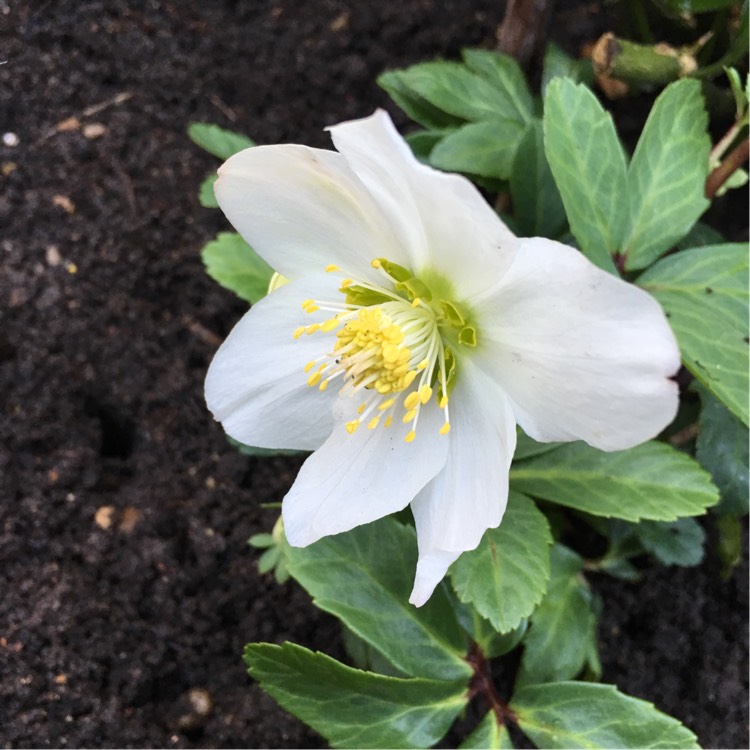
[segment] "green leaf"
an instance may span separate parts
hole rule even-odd
[[[202,206],[208,208],[218,208],[218,203],[215,196],[214,189],[214,185],[219,175],[211,174],[204,179],[199,188],[199,201]]]
[[[188,135],[194,143],[220,159],[225,160],[236,153],[245,149],[256,145],[254,141],[247,137],[212,124],[202,123],[191,123],[188,127]]]
[[[577,60],[570,57],[559,47],[554,43],[550,43],[547,47],[544,57],[541,89],[544,97],[548,86],[555,77],[565,77],[571,79],[576,83],[580,82],[589,85],[593,82],[594,77],[592,64],[590,60]]]
[[[711,474],[721,493],[721,500],[713,510],[720,514],[744,515],[748,513],[748,504],[750,493],[748,458],[750,449],[748,432],[744,425],[728,410],[702,385],[697,384],[692,387],[699,392],[702,405],[696,449],[696,458]]]
[[[724,238],[717,230],[702,222],[697,222],[686,235],[675,244],[676,250],[682,250],[712,245],[720,244],[724,242]]]
[[[421,130],[408,134],[405,138],[415,156],[423,162],[428,162],[431,153],[435,146],[444,138],[455,131],[454,129],[445,129],[441,130]]]
[[[418,64],[405,69],[381,75],[378,81],[401,107],[401,103],[394,94],[399,95],[402,100],[416,95],[416,100],[426,102],[439,112],[446,113],[451,117],[434,116],[434,110],[425,118],[423,112],[415,112],[423,118],[414,117],[419,123],[429,128],[441,128],[455,125],[457,120],[473,121],[510,116],[505,110],[506,102],[494,86],[459,63],[438,61]],[[408,114],[412,114],[406,107],[402,107]]]
[[[703,549],[705,534],[699,523],[692,518],[681,518],[676,521],[667,523],[644,521],[640,522],[635,528],[638,537],[644,548],[665,565],[678,565],[688,567],[700,564],[703,558]]]
[[[732,515],[722,515],[716,517],[716,527],[718,534],[717,551],[721,564],[721,576],[725,581],[731,574],[733,569],[741,562],[744,546],[742,542],[742,528],[738,516]]]
[[[429,130],[438,130],[457,126],[464,122],[463,118],[451,115],[430,103],[411,86],[411,76],[408,69],[384,72],[377,79],[378,85],[383,88],[398,106],[413,120]]]
[[[512,491],[500,527],[486,531],[477,549],[462,554],[450,569],[451,581],[460,601],[468,602],[500,632],[505,633],[514,629],[531,613],[544,594],[549,576],[549,547],[553,540],[546,519],[531,499]]]
[[[552,749],[563,748],[675,748],[699,749],[695,735],[677,720],[659,711],[650,703],[621,693],[612,685],[571,682],[562,682],[543,685],[529,685],[517,692],[510,704],[517,717],[519,726],[539,747]]]
[[[686,250],[663,259],[638,278],[637,283],[656,297],[665,310],[678,341],[685,366],[746,425],[750,424],[748,412],[748,391],[750,383],[748,376],[748,252],[746,243],[711,246]]]
[[[545,155],[543,127],[540,120],[534,120],[527,129],[516,150],[510,177],[510,190],[512,198],[514,214],[521,234],[528,237],[541,236],[552,238],[558,237],[565,227],[567,222],[564,206]]]
[[[478,750],[482,749],[495,750],[513,750],[513,744],[505,724],[499,724],[493,711],[489,710],[471,734],[459,745],[459,750]]]
[[[249,302],[254,303],[266,295],[273,270],[238,234],[231,232],[221,232],[214,241],[210,242],[203,248],[202,257],[208,275],[223,286]]]
[[[516,427],[517,438],[516,449],[514,455],[514,460],[520,460],[545,453],[555,449],[561,445],[561,443],[540,443],[527,436],[519,426]]]
[[[318,607],[339,617],[352,631],[379,651],[392,663],[406,674],[439,679],[465,678],[472,673],[465,659],[467,643],[449,600],[442,588],[438,587],[428,602],[419,609],[408,603],[417,557],[416,537],[413,528],[402,525],[392,518],[385,518],[341,534],[327,537],[305,548],[288,547],[287,560],[291,575],[310,593]]]
[[[583,565],[583,559],[563,545],[556,544],[551,551],[551,576],[547,593],[531,617],[530,627],[523,640],[524,650],[516,685],[555,681],[573,678],[582,670],[587,658],[592,630],[597,623],[592,607],[592,595],[583,578],[579,575]]]
[[[523,137],[524,126],[513,120],[507,119],[496,119],[490,121],[468,124],[449,134],[436,144],[430,154],[430,162],[433,166],[446,171],[461,172],[493,178],[502,179],[509,178],[517,149]]]
[[[465,49],[462,54],[466,65],[472,70],[480,75],[493,86],[498,103],[498,110],[506,117],[524,123],[530,122],[533,116],[534,102],[524,75],[517,61],[511,56],[484,49]]]
[[[244,659],[250,673],[279,704],[317,731],[334,747],[371,748],[428,748],[440,739],[467,702],[466,682],[447,682],[419,679],[403,679],[384,676],[349,668],[321,653],[315,653],[289,642],[281,646],[263,643],[246,645]]]
[[[290,449],[268,449],[245,445],[227,435],[227,441],[239,452],[244,455],[255,457],[268,457],[280,455],[303,455],[308,452]]]
[[[624,201],[627,189],[626,156],[618,139],[611,116],[603,109],[590,89],[565,78],[555,78],[548,86],[545,100],[544,123],[545,152],[566,210],[571,230],[584,254],[603,269],[614,272],[614,265],[611,255],[619,249],[627,216]]]
[[[642,519],[670,521],[682,516],[701,514],[718,500],[718,493],[708,474],[690,457],[663,443],[652,441],[625,451],[605,453],[581,443],[572,443],[513,465],[510,474],[513,489],[521,492],[596,515],[638,521]]]
[[[704,187],[708,172],[711,142],[707,132],[707,118],[699,81],[683,79],[668,86],[656,100],[640,138],[628,171],[628,197],[629,219],[620,253],[625,256],[625,267],[629,270],[645,268],[668,250],[688,232],[710,203],[704,196]]]

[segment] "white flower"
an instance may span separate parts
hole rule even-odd
[[[253,446],[313,450],[282,504],[288,542],[301,547],[412,505],[418,535],[419,559],[411,602],[422,605],[460,553],[476,547],[486,529],[499,525],[505,508],[516,423],[539,442],[581,440],[606,451],[625,449],[657,435],[675,416],[679,397],[673,377],[680,364],[678,348],[659,305],[647,293],[595,267],[576,250],[545,238],[517,239],[464,177],[435,171],[417,161],[385,112],[329,128],[338,153],[295,145],[258,146],[235,155],[221,167],[215,190],[220,207],[239,232],[272,267],[291,281],[256,304],[235,327],[215,357],[206,380],[206,403],[231,437]]]

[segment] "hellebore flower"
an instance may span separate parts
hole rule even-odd
[[[486,529],[499,525],[507,502],[509,468],[515,447],[517,423],[539,442],[581,440],[606,451],[626,449],[655,436],[675,417],[679,395],[672,377],[680,365],[679,351],[660,306],[647,293],[595,267],[575,249],[545,238],[517,239],[464,177],[434,170],[417,161],[385,112],[329,128],[338,153],[295,145],[258,146],[233,156],[221,167],[215,189],[218,203],[235,228],[272,267],[291,281],[254,305],[235,327],[212,361],[206,382],[207,405],[231,437],[252,446],[313,450],[281,506],[289,544],[301,547],[412,505],[420,551],[411,603],[423,605],[458,555],[477,546]]]

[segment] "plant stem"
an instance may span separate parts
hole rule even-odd
[[[492,679],[488,662],[477,643],[472,643],[467,659],[475,673],[469,684],[469,690],[470,698],[480,694],[485,698],[494,714],[499,725],[505,725],[507,721],[517,724],[517,718],[498,694]]]
[[[714,198],[721,187],[737,169],[739,169],[747,160],[750,153],[750,139],[746,138],[732,150],[725,160],[714,169],[707,178],[704,193],[706,198],[710,200]]]

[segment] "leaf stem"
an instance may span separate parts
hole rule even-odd
[[[742,166],[750,154],[750,139],[746,138],[736,146],[722,163],[717,166],[709,175],[706,181],[704,193],[706,198],[710,200],[714,198],[721,187],[730,177],[734,172]]]
[[[488,703],[496,718],[497,724],[503,726],[507,721],[517,724],[517,717],[499,695],[492,680],[488,661],[478,644],[472,642],[467,659],[474,672],[469,684],[469,695],[471,699],[477,695],[482,695]]]

